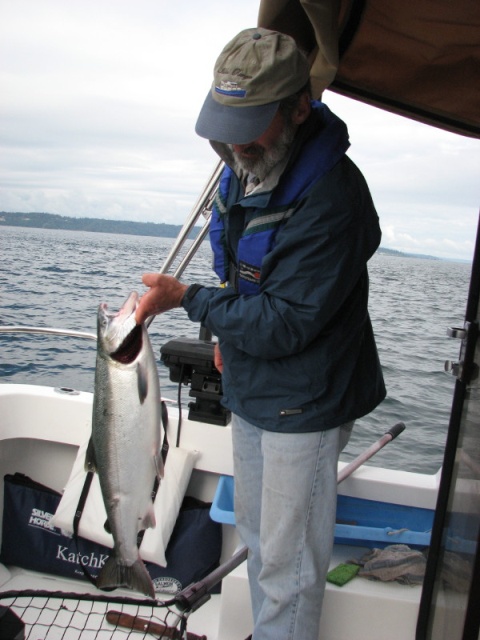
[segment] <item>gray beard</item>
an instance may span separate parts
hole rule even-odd
[[[236,162],[241,169],[248,173],[253,174],[261,183],[273,168],[286,157],[289,152],[296,134],[297,128],[293,123],[287,123],[283,131],[269,150],[266,150],[256,143],[252,143],[250,147],[255,149],[259,155],[255,158],[247,158],[239,156],[233,149],[232,145],[228,145],[234,156]]]

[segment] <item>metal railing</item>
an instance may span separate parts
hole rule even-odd
[[[163,274],[168,272],[175,261],[199,218],[203,215],[205,219],[205,223],[173,274],[176,278],[180,278],[208,233],[212,208],[224,165],[220,160],[212,173],[205,187],[184,224],[159,272]],[[0,325],[0,333],[24,333],[63,336],[84,339],[98,340],[96,334],[65,329],[16,325]],[[151,325],[154,315],[146,321],[146,326]]]
[[[23,333],[47,335],[65,336],[70,337],[84,339],[97,340],[96,334],[66,329],[61,329],[45,327],[41,327],[17,325],[0,325],[0,333]]]
[[[201,215],[205,217],[205,222],[200,232],[182,261],[173,274],[176,278],[180,277],[199,247],[209,230],[211,212],[223,168],[223,162],[220,161],[215,168],[202,193],[193,208],[189,216],[185,222],[162,267],[160,273],[164,274],[168,272],[188,237]]]

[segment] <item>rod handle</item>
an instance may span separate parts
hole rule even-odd
[[[177,629],[132,615],[112,610],[109,610],[106,615],[106,619],[110,624],[155,635],[160,638],[177,638]],[[187,640],[207,640],[206,635],[200,636],[187,631]]]
[[[398,422],[386,432],[386,435],[391,435],[391,439],[393,440],[394,439],[402,433],[406,428],[405,424],[402,422]]]

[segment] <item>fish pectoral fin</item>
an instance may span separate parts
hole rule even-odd
[[[154,465],[156,476],[159,481],[164,477],[164,466],[163,459],[161,455],[162,454],[158,454],[154,456]]]
[[[109,522],[109,520],[107,519],[104,524],[104,529],[108,534],[112,534],[112,531]]]
[[[156,526],[156,520],[154,512],[153,505],[152,506],[147,512],[142,520],[140,525],[139,530],[151,528],[155,528]]]
[[[90,472],[88,471],[97,472],[97,465],[96,460],[95,451],[92,438],[91,437],[88,444],[85,457],[85,471]]]
[[[137,383],[139,399],[141,404],[143,404],[148,394],[148,379],[146,367],[143,367],[139,362],[137,365]]]

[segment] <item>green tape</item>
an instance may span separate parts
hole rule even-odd
[[[344,585],[356,576],[360,568],[360,565],[350,564],[339,564],[338,566],[328,572],[326,577],[327,581],[332,583],[340,587]]]

